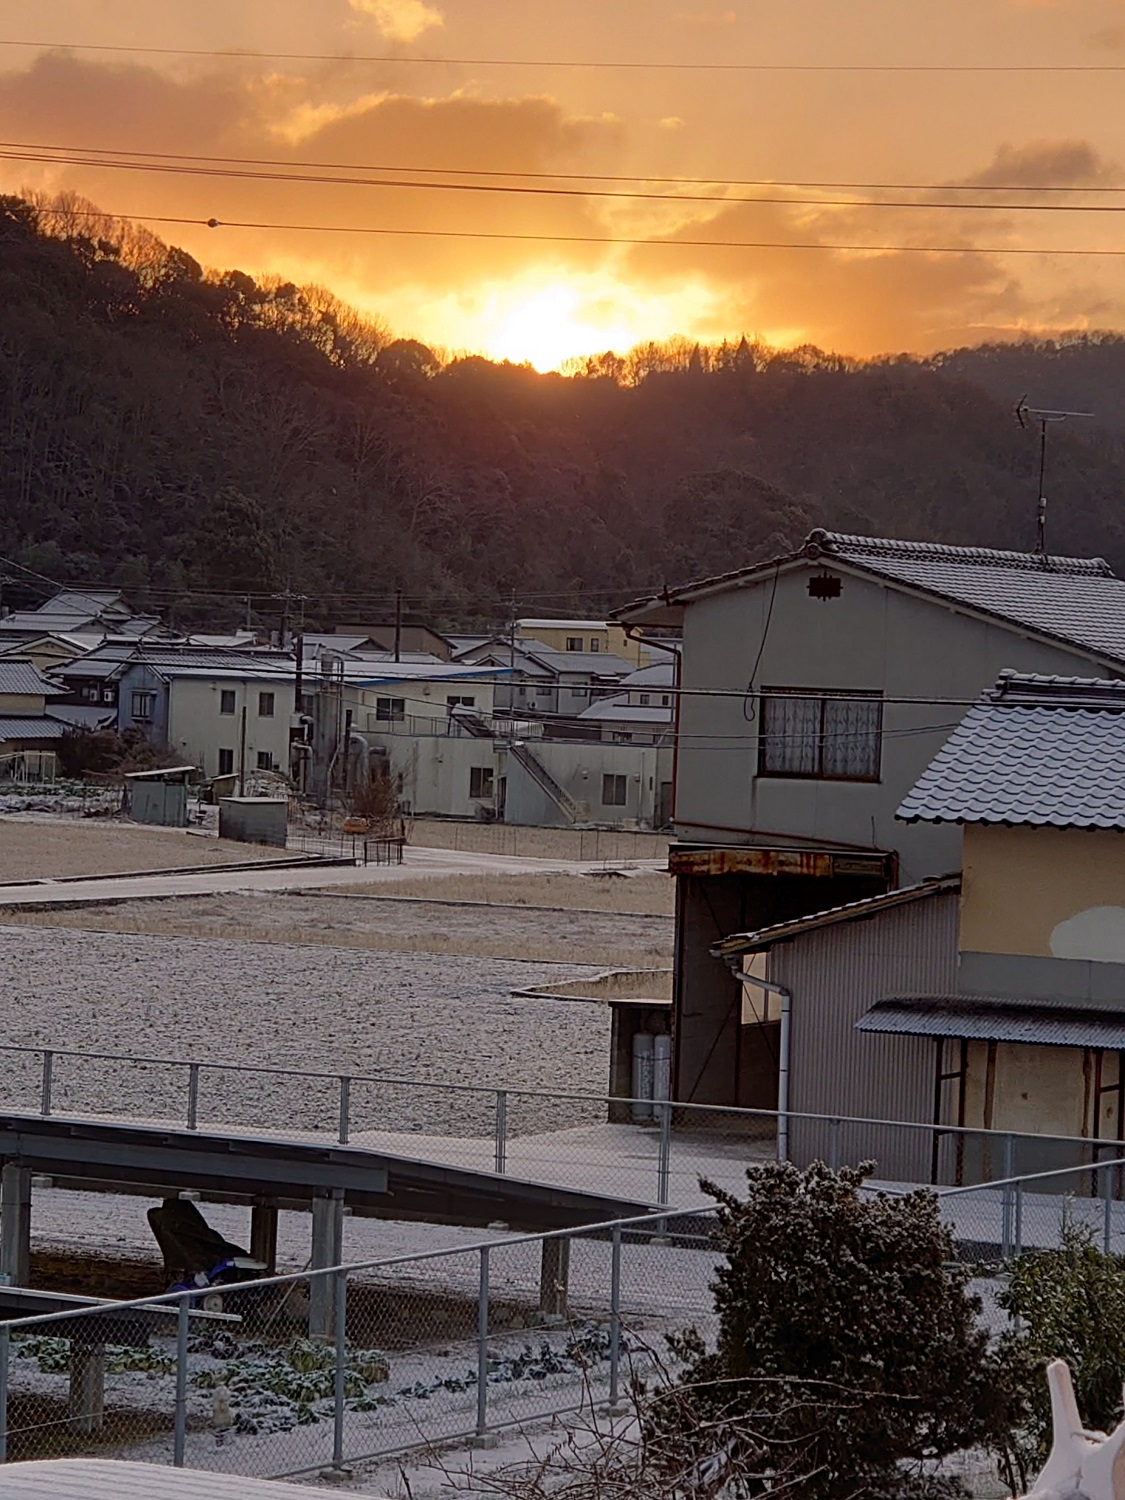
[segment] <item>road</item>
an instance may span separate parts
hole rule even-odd
[[[0,886],[0,909],[79,906],[138,900],[244,892],[286,892],[346,885],[386,883],[455,875],[533,875],[563,873],[578,875],[619,867],[620,863],[601,861],[578,862],[559,858],[529,858],[419,847],[407,847],[402,865],[310,865],[278,869],[267,864],[250,869],[226,870],[215,868],[176,874],[151,873],[133,876],[116,875],[63,881],[46,879],[30,884]],[[659,871],[665,868],[663,860],[628,861],[629,868]]]

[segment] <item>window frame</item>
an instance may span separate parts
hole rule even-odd
[[[256,769],[259,771],[272,771],[274,768],[272,752],[258,750],[256,754]]]
[[[219,713],[223,716],[234,716],[237,710],[237,692],[233,689],[219,689]]]
[[[628,774],[609,772],[602,775],[602,791],[601,806],[606,807],[628,807]],[[614,794],[611,798],[607,793],[612,790]],[[619,790],[621,793],[620,797],[616,795]]]
[[[884,695],[881,690],[849,689],[800,688],[784,686],[768,686],[761,689],[756,775],[760,778],[774,780],[818,781],[873,785],[882,782],[882,756],[884,729]],[[771,699],[780,700],[787,698],[819,702],[819,728],[816,733],[816,766],[811,770],[774,769],[767,764],[770,751],[768,733],[766,728],[767,702]],[[869,702],[877,706],[876,725],[870,736],[874,745],[874,771],[869,774],[842,773],[825,770],[825,744],[832,731],[828,726],[829,704],[843,702]]]
[[[271,718],[275,716],[276,704],[276,693],[271,690],[258,690],[258,716],[264,718]],[[268,707],[265,705],[268,699]]]
[[[495,766],[470,766],[469,800],[482,801],[493,801],[495,796]]]
[[[219,747],[218,752],[218,768],[217,775],[226,776],[234,774],[234,747]],[[224,770],[224,759],[226,759],[229,763]]]
[[[569,653],[582,653],[584,649],[584,645],[583,638],[579,636],[569,636],[565,638],[565,651]]]
[[[139,689],[131,691],[131,717],[135,720],[151,720],[154,716],[156,704],[156,693],[152,690]]]
[[[375,705],[375,718],[377,723],[399,723],[404,721],[406,716],[406,702],[405,698],[382,697],[376,696]]]

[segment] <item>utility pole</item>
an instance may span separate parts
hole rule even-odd
[[[514,739],[515,731],[515,651],[516,629],[516,614],[517,606],[515,590],[513,588],[510,599],[509,620],[509,740]]]
[[[1035,553],[1046,558],[1046,524],[1047,502],[1045,487],[1048,425],[1076,418],[1093,419],[1094,413],[1061,410],[1029,408],[1026,395],[1016,405],[1015,414],[1021,428],[1026,429],[1031,422],[1038,422],[1040,431],[1037,515],[1036,529],[1037,533]]]

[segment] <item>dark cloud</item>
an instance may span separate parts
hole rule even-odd
[[[1101,186],[1119,180],[1120,168],[1104,159],[1088,140],[1079,139],[1032,141],[1018,147],[1007,141],[999,146],[991,162],[984,169],[959,180],[962,186],[1009,186],[1031,188],[1046,186]]]

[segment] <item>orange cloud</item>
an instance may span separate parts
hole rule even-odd
[[[361,15],[372,18],[383,35],[395,41],[410,42],[429,29],[444,26],[444,20],[441,13],[423,0],[349,0],[352,9]]]

